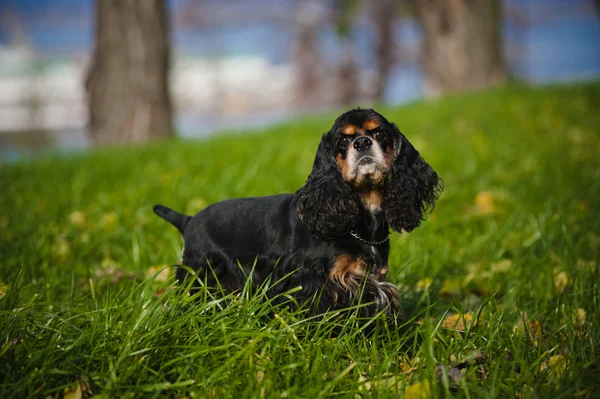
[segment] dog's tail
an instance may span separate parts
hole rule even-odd
[[[181,234],[184,234],[185,228],[189,222],[192,218],[192,217],[175,211],[169,208],[162,205],[155,205],[153,208],[155,214],[167,221],[173,225],[178,229]]]

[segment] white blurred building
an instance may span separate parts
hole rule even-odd
[[[84,85],[88,61],[69,58],[50,61],[45,60],[26,47],[0,47],[0,133],[27,130],[62,130],[85,129],[88,119]],[[260,56],[251,55],[217,59],[185,58],[176,60],[171,70],[170,82],[172,99],[177,116],[193,115],[197,118],[206,115],[216,114],[233,117],[241,117],[251,113],[286,108],[290,105],[293,79],[291,65],[272,65]]]

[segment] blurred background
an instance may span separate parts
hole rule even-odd
[[[590,80],[600,78],[600,1],[588,0],[360,0],[30,0],[3,0],[0,4],[0,160],[14,160],[49,149],[69,150],[114,143],[138,142],[175,135],[181,137],[200,137],[249,128],[259,128],[279,121],[336,108],[382,104],[396,105],[422,98],[434,98],[450,93],[500,85],[513,80],[534,84]]]

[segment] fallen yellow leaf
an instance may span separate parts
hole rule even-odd
[[[473,312],[469,312],[464,314],[454,314],[446,317],[441,323],[441,327],[445,328],[452,329],[459,331],[464,331],[467,329],[466,327],[470,326],[473,319]]]
[[[581,326],[585,325],[587,316],[586,311],[582,308],[578,308],[577,312],[577,316],[576,323]]]
[[[8,290],[9,287],[8,284],[7,284],[2,281],[0,281],[0,300],[5,295]]]
[[[81,211],[74,211],[69,215],[69,219],[70,223],[78,227],[83,227],[86,223],[86,219],[85,214]]]
[[[78,381],[75,388],[69,389],[65,389],[64,395],[63,399],[81,399],[82,397],[82,391],[81,386]]]
[[[54,254],[61,259],[64,258],[69,254],[70,250],[70,244],[68,240],[63,236],[58,236],[54,248]]]
[[[461,292],[462,285],[462,281],[461,281],[457,279],[447,279],[442,283],[442,287],[440,289],[440,294],[443,295],[459,295]]]
[[[103,215],[102,220],[102,225],[105,231],[110,231],[114,229],[117,223],[119,218],[116,212],[108,212]]]
[[[548,372],[549,377],[554,380],[560,378],[564,373],[567,367],[568,360],[566,356],[562,354],[552,356],[549,360],[545,361],[540,364],[540,372]]]
[[[512,265],[512,261],[509,259],[503,259],[499,261],[495,263],[494,263],[490,266],[490,270],[494,273],[502,273],[507,272],[511,269]]]
[[[561,293],[566,289],[569,283],[569,277],[567,273],[563,271],[559,271],[556,267],[553,272],[554,276],[554,284],[557,290]]]
[[[186,207],[186,212],[193,215],[195,214],[207,206],[207,201],[202,198],[198,197],[193,197],[195,198],[190,199]]]
[[[428,290],[432,283],[432,278],[428,277],[422,279],[417,282],[415,287],[417,291],[424,291]]]
[[[495,197],[493,193],[489,191],[484,191],[478,193],[475,198],[475,204],[478,211],[483,214],[488,214],[494,212],[496,208],[496,201]]]
[[[400,362],[399,365],[400,371],[401,369],[403,373],[406,373],[412,370],[414,370],[413,369],[409,363],[404,362]]]
[[[101,268],[106,270],[110,272],[114,269],[118,268],[119,265],[118,265],[116,261],[109,256],[106,256],[102,259],[101,264]]]
[[[403,379],[396,375],[386,373],[380,378],[373,380],[369,380],[363,375],[359,376],[359,380],[362,384],[359,387],[359,391],[364,392],[368,392],[374,389],[383,389],[387,391],[392,390],[397,391],[399,386],[401,386]]]
[[[580,214],[584,215],[588,212],[589,206],[589,204],[585,201],[579,201],[576,205],[576,209]]]
[[[414,384],[408,387],[404,392],[403,399],[427,399],[433,397],[432,392],[430,381],[426,380],[425,381]]]
[[[148,268],[147,273],[146,273],[148,278],[153,278],[156,274],[155,281],[163,282],[166,281],[169,277],[170,273],[170,269],[168,265],[162,264],[164,265],[158,265]]]

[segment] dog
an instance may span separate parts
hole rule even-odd
[[[386,281],[390,248],[389,230],[410,232],[420,224],[432,210],[443,187],[443,181],[395,125],[374,110],[357,108],[344,113],[337,118],[332,128],[322,135],[311,172],[305,184],[293,194],[287,194],[226,200],[209,206],[191,218],[159,204],[154,207],[155,213],[176,227],[183,236],[184,246],[181,262],[185,267],[177,268],[176,277],[182,283],[188,278],[190,269],[194,271],[197,282],[229,293],[241,290],[250,278],[252,286],[256,288],[269,281],[268,295],[277,303],[292,297],[292,306],[306,306],[310,311],[319,313],[347,308],[360,302],[359,311],[361,317],[372,317],[380,313],[395,317],[401,316],[400,297],[394,285]]]

